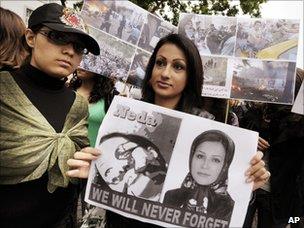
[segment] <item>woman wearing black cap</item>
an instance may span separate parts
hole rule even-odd
[[[167,191],[164,200],[164,204],[169,206],[204,214],[209,217],[219,218],[229,223],[233,210],[234,202],[227,191],[228,171],[230,165],[233,159],[235,146],[234,143],[229,136],[222,132],[217,130],[209,130],[196,137],[192,144],[189,159],[189,172],[182,184],[181,188]]]
[[[29,18],[29,27],[25,33],[25,39],[30,51],[28,62],[18,70],[12,72],[2,71],[0,77],[1,92],[0,97],[1,114],[0,139],[0,227],[75,227],[76,207],[79,187],[76,180],[65,175],[68,170],[67,161],[76,151],[89,145],[86,120],[88,113],[87,103],[84,98],[65,87],[65,78],[76,70],[84,54],[88,52],[98,55],[99,51],[98,43],[84,31],[82,20],[73,11],[65,9],[57,4],[51,2],[36,9]],[[91,154],[87,160],[94,159],[99,151],[89,150]]]

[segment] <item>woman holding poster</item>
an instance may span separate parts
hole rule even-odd
[[[154,50],[148,64],[142,90],[143,96],[143,101],[158,105],[163,107],[180,111],[207,118],[212,119],[214,116],[202,109],[200,100],[203,81],[203,72],[201,59],[198,51],[193,42],[184,36],[177,34],[170,34],[159,41]],[[269,178],[270,174],[264,167],[265,165],[261,159],[263,154],[259,151],[250,162],[250,168],[246,171],[247,182],[254,182],[254,189],[259,188]],[[107,211],[107,222],[106,227],[154,227],[153,225],[126,218],[115,213]],[[73,169],[68,172],[69,176],[80,177],[88,176],[88,170],[83,168],[86,164],[76,160],[91,160],[89,153],[85,157],[77,155],[82,152],[76,152],[73,159],[69,159],[69,164],[73,164]],[[81,155],[85,155],[83,152]]]
[[[164,204],[169,206],[176,207],[198,213],[202,213],[213,218],[219,218],[226,221],[230,220],[233,210],[234,202],[227,191],[228,171],[230,165],[233,159],[235,147],[234,143],[230,137],[221,131],[215,130],[209,130],[196,137],[192,144],[189,159],[189,172],[182,184],[181,188],[167,191],[164,200]]]

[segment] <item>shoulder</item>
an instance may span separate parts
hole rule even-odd
[[[87,116],[88,114],[88,102],[84,97],[79,94],[74,92],[75,91],[70,91],[76,94],[75,102],[74,102],[73,106],[75,106],[75,110],[77,110],[77,115],[81,116],[83,118]]]

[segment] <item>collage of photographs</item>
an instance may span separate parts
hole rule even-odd
[[[161,37],[163,37],[170,33],[177,33],[177,28],[169,23],[128,1],[121,1],[85,0],[81,11],[81,15],[86,23],[89,27],[89,33],[98,40],[101,52],[99,56],[90,55],[85,56],[81,64],[82,68],[89,70],[107,77],[110,77],[131,85],[140,89],[145,73],[145,68],[148,62],[153,49]]]
[[[204,73],[204,84],[202,94],[204,96],[224,98],[231,98],[273,103],[291,104],[293,101],[293,94],[295,83],[295,76],[296,62],[299,34],[299,20],[269,19],[260,19],[214,16],[190,14],[182,14],[178,26],[178,32],[190,38],[197,46],[202,58]]]

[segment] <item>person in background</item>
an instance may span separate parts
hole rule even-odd
[[[20,16],[9,10],[0,7],[0,70],[2,71],[6,70],[10,71],[21,66],[22,63],[28,54],[22,38],[24,35],[26,27]]]
[[[89,52],[97,56],[100,52],[97,41],[86,33],[81,18],[72,10],[55,3],[49,3],[35,9],[29,19],[28,28],[25,32],[25,39],[30,51],[28,58],[20,69],[11,72],[5,71],[0,72],[0,113],[1,117],[0,134],[0,227],[75,227],[76,219],[76,211],[79,189],[78,179],[69,177],[66,173],[68,169],[67,160],[72,157],[75,152],[83,148],[82,153],[86,153],[86,148],[89,144],[87,133],[87,125],[88,107],[85,99],[71,90],[65,87],[66,77],[74,72],[80,63],[83,55]],[[91,159],[95,159],[99,153],[97,150],[89,149]],[[81,170],[88,169],[83,166]]]
[[[89,124],[88,129],[90,144],[91,147],[95,147],[96,137],[97,139],[98,130],[114,96],[118,94],[118,92],[115,88],[113,79],[108,78],[98,74],[79,68],[74,74],[68,86],[77,92],[85,98],[86,98],[89,103],[89,113],[88,122]]]
[[[201,116],[207,118],[214,118],[214,116],[204,110],[201,105],[200,98],[203,81],[203,72],[201,59],[198,50],[192,41],[183,35],[171,34],[159,40],[154,50],[147,66],[146,73],[142,89],[143,101],[163,107]],[[269,178],[270,174],[264,167],[264,163],[261,159],[263,154],[259,151],[250,162],[250,168],[246,171],[247,182],[254,182],[254,189],[259,188]],[[129,218],[126,218],[115,213],[107,211],[106,218],[107,222],[105,227],[154,227],[154,225],[137,221]],[[69,159],[68,163],[74,163],[78,162],[79,166],[69,171],[75,173],[75,177],[83,177],[88,176],[88,171],[82,162],[90,156],[81,157],[75,152],[74,159]],[[85,165],[89,165],[87,162]]]
[[[296,223],[290,223],[290,227],[298,228],[303,227],[304,217],[304,155],[303,151],[304,145],[304,118],[302,115],[291,113],[291,106],[278,104],[265,104],[261,110],[262,116],[259,121],[252,119],[252,124],[247,124],[247,126],[255,127],[255,129],[265,139],[259,140],[259,146],[265,154],[265,161],[273,176],[259,189],[254,192],[254,196],[252,201],[249,205],[244,225],[244,227],[251,227],[254,217],[255,212],[258,211],[257,222],[257,228],[273,227],[278,228],[285,228],[289,222],[290,218],[298,217],[302,219]],[[297,68],[295,98],[304,79],[303,70]]]

